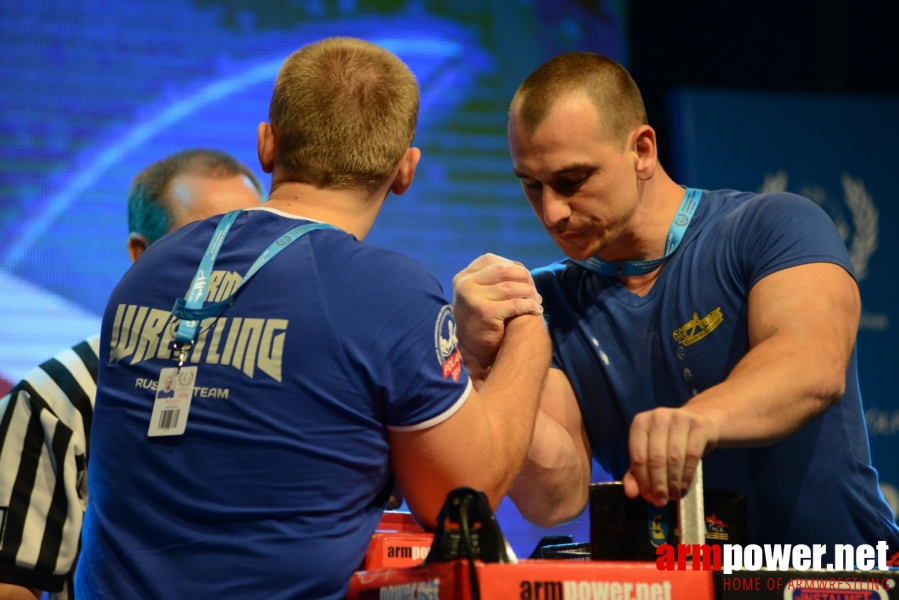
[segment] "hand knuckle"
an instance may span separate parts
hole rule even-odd
[[[648,458],[648,463],[651,468],[658,468],[667,465],[667,458],[665,454],[661,453],[651,453]]]

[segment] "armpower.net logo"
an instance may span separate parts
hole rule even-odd
[[[821,564],[828,552],[825,544],[806,545],[776,544],[755,545],[725,544],[660,545],[656,550],[656,565],[659,570],[720,570],[727,575],[737,571],[780,571],[795,570],[834,571],[857,570],[866,571],[877,570],[886,571],[899,562],[899,552],[888,557],[888,543],[880,540],[875,546],[865,544],[854,547],[848,544],[835,544],[833,552],[834,562]]]

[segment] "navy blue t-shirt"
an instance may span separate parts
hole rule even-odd
[[[835,263],[853,273],[846,247],[826,213],[807,199],[787,193],[759,195],[726,190],[704,192],[699,206],[679,248],[666,263],[649,293],[642,298],[626,289],[616,278],[598,274],[566,260],[533,272],[549,320],[554,350],[553,366],[566,372],[579,401],[595,459],[616,479],[622,479],[630,465],[627,438],[634,415],[659,407],[680,407],[693,396],[723,381],[748,350],[747,301],[751,288],[765,276],[793,266],[818,262]],[[749,539],[753,543],[873,543],[885,539],[893,549],[899,548],[899,534],[878,488],[876,472],[871,466],[854,350],[847,370],[845,396],[787,440],[765,448],[717,449],[703,460],[705,485],[743,492],[748,496]]]
[[[313,231],[286,248],[254,276],[220,317],[204,320],[186,364],[198,368],[185,434],[177,437],[147,437],[159,370],[177,365],[167,355],[175,322],[170,312],[175,299],[185,295],[218,221],[217,217],[179,229],[150,247],[115,288],[103,318],[99,381],[93,425],[89,488],[91,492],[77,574],[78,598],[343,598],[352,572],[359,567],[392,488],[388,458],[387,429],[412,430],[432,426],[452,415],[469,396],[470,379],[458,356],[452,312],[436,280],[412,259],[370,246],[339,230]],[[306,221],[264,208],[244,211],[234,223],[209,278],[206,302],[220,301],[232,293],[253,262],[270,243]]]

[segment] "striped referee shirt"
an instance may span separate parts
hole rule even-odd
[[[0,401],[0,582],[56,592],[51,598],[72,599],[74,569],[80,547],[81,528],[88,497],[86,470],[89,455],[90,433],[97,379],[99,336],[95,336],[59,354],[33,370]]]

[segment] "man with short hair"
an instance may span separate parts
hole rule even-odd
[[[547,527],[576,517],[587,505],[592,456],[634,496],[661,506],[682,496],[703,456],[705,485],[743,492],[748,498],[748,535],[751,543],[824,544],[873,544],[885,540],[894,551],[899,547],[899,532],[878,488],[876,471],[871,466],[857,377],[855,342],[861,306],[857,282],[844,244],[829,217],[809,200],[789,193],[762,194],[686,189],[673,181],[658,162],[655,131],[648,125],[639,90],[629,74],[613,60],[593,54],[577,52],[560,55],[535,70],[517,90],[509,112],[508,133],[514,171],[539,221],[569,258],[533,272],[553,338],[554,356],[542,397],[529,458],[510,495],[527,519]],[[455,302],[464,357],[474,373],[485,373],[502,338],[505,318],[520,313],[515,289],[501,286],[528,282],[529,272],[495,256],[478,260],[455,278]]]
[[[94,336],[63,352],[32,371],[0,401],[0,504],[6,512],[0,549],[0,600],[37,597],[43,589],[60,599],[69,598],[79,546],[83,516],[88,497],[86,473],[97,376],[99,336]],[[156,239],[183,225],[237,208],[257,206],[261,201],[262,188],[251,170],[227,154],[213,150],[197,149],[180,152],[147,167],[135,179],[128,194],[129,254],[134,262]]]
[[[156,398],[174,398],[175,394],[175,391],[172,386],[173,384],[173,376],[167,376],[163,378],[163,385],[162,389],[157,390]]]
[[[100,376],[90,476],[91,493],[76,584],[79,598],[269,597],[343,599],[352,573],[360,565],[393,486],[391,468],[411,511],[423,525],[432,528],[449,491],[464,485],[482,489],[495,507],[511,485],[525,458],[550,353],[543,319],[530,315],[510,321],[495,364],[479,391],[474,389],[458,352],[453,313],[435,279],[413,260],[363,243],[389,193],[403,194],[412,183],[421,152],[412,146],[420,96],[413,73],[392,53],[359,39],[333,38],[305,46],[288,57],[277,76],[267,122],[258,127],[258,153],[262,168],[273,176],[267,205],[189,225],[151,247],[114,290],[102,322]],[[156,401],[148,386],[168,374],[175,374],[176,400]],[[522,301],[537,309],[536,295]]]
[[[224,152],[206,149],[193,149],[176,153],[147,167],[136,176],[129,191],[128,204],[128,222],[130,233],[128,243],[129,254],[134,262],[153,243],[171,231],[191,222],[226,213],[230,210],[258,205],[264,193],[262,185],[247,166]]]

